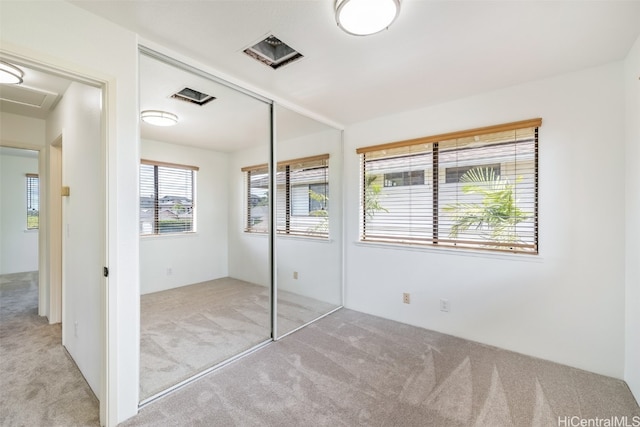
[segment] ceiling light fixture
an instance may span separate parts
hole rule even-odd
[[[349,34],[361,36],[369,35],[377,33],[389,27],[398,16],[400,9],[400,0],[336,0],[336,20],[339,27]]]
[[[24,72],[19,68],[9,63],[4,61],[0,61],[0,83],[5,84],[19,84],[23,83]]]
[[[141,112],[141,119],[145,122],[157,126],[172,126],[178,124],[178,116],[172,113],[167,112],[158,110],[146,110]]]

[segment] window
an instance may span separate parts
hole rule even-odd
[[[276,175],[276,230],[278,234],[305,236],[328,238],[329,203],[328,161],[329,154],[291,160],[278,163]],[[268,197],[269,181],[268,168],[264,165],[242,168],[245,175],[245,183],[247,191],[245,232],[266,233],[269,229],[268,223],[269,209]]]
[[[193,166],[178,165],[142,160],[140,167],[140,235],[148,235],[191,232],[195,231],[194,219],[195,205],[194,200],[195,174],[198,168]]]
[[[476,165],[472,166],[452,167],[446,168],[446,176],[445,181],[447,184],[452,183],[459,183],[462,176],[463,176],[472,169],[477,168],[486,169],[490,169],[495,176],[500,176],[500,164],[493,164],[491,165]]]
[[[415,171],[408,171],[388,173],[384,174],[384,186],[387,187],[399,186],[418,185],[424,185],[424,176],[425,178],[424,170],[417,170]]]
[[[245,231],[260,233],[268,233],[269,229],[268,219],[269,217],[269,173],[267,165],[262,165],[243,169],[245,173],[245,187],[247,190],[247,203]]]
[[[39,176],[36,174],[27,174],[26,177],[27,211],[27,230],[39,229]]]
[[[361,209],[360,240],[443,247],[469,248],[538,254],[538,128],[541,124],[541,118],[525,121],[357,149],[361,157]]]

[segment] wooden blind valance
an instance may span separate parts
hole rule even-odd
[[[542,121],[541,117],[532,119],[490,126],[466,130],[447,133],[388,143],[372,146],[368,146],[359,148],[355,151],[359,154],[375,151],[398,148],[421,144],[425,144],[447,140],[457,139],[497,133],[526,128],[535,128],[541,126]]]

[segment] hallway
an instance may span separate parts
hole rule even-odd
[[[24,426],[65,425],[99,426],[99,406],[98,401],[73,361],[61,344],[61,324],[49,325],[46,318],[37,315],[38,300],[38,276],[37,272],[0,275],[0,426]]]

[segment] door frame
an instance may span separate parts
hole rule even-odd
[[[109,246],[109,154],[108,121],[110,106],[108,94],[113,83],[105,79],[69,69],[65,69],[45,61],[43,57],[29,57],[8,52],[0,48],[0,55],[3,59],[89,86],[101,89],[100,131],[101,189],[104,210],[100,221],[102,240],[101,256],[103,265],[108,268]],[[108,276],[95,272],[101,275],[100,303],[101,307],[100,336],[101,347],[99,408],[100,424],[108,426],[115,425],[117,417],[117,405],[115,393],[117,379],[116,374],[115,329],[115,305],[109,303],[110,299],[115,299],[114,292],[110,292]],[[32,144],[7,141],[0,141],[0,145],[39,151],[39,174],[45,178],[45,184],[41,181],[40,190],[44,189],[45,203],[41,205],[41,214],[44,206],[44,226],[44,234],[41,227],[39,234],[39,283],[49,283],[50,271],[48,251],[57,243],[50,240],[50,212],[52,195],[48,191],[51,185],[50,177],[51,145],[61,142],[62,134],[51,141],[45,140],[44,146],[36,146]],[[52,303],[53,293],[49,288],[48,297],[46,287],[40,287],[38,309],[39,315],[45,315],[48,306],[50,316],[53,310]],[[59,305],[55,309],[62,320],[62,283],[59,285]],[[60,239],[58,247],[62,247],[62,230],[60,230]]]
[[[61,190],[62,184],[62,134],[47,146],[49,152],[49,182],[48,187],[49,191],[48,206],[48,241],[47,256],[49,261],[48,266],[48,272],[49,296],[48,300],[49,308],[49,324],[61,323],[62,319],[62,273],[63,269],[62,250],[62,194]]]

